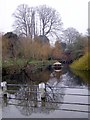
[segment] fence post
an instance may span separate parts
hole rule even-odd
[[[45,99],[45,83],[40,83],[39,86],[40,95],[40,99],[43,100]]]
[[[1,86],[3,93],[3,97],[7,98],[7,83],[8,82],[5,81],[1,82]]]

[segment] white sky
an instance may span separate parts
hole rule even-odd
[[[85,34],[88,27],[88,1],[90,0],[0,0],[0,32],[8,32],[13,30],[12,27],[14,19],[12,15],[15,11],[18,5],[22,4],[25,3],[23,4],[28,4],[30,6],[36,6],[44,4],[49,5],[49,6],[54,8],[60,13],[62,20],[65,29],[69,27],[73,27],[75,28],[81,33]]]

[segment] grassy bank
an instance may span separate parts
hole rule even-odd
[[[2,66],[3,70],[7,71],[7,74],[13,74],[14,72],[18,72],[17,73],[21,71],[19,70],[26,68],[28,65],[29,69],[29,70],[34,71],[32,70],[36,70],[40,68],[44,68],[51,64],[52,64],[56,61],[54,60],[55,61],[51,60],[50,61],[48,60],[42,60],[44,61],[34,60],[28,61],[28,62],[27,64],[27,60],[23,59],[14,59],[16,60],[12,59],[7,59],[9,60],[6,60],[2,62]]]
[[[12,67],[13,66],[17,67],[17,66],[21,68],[22,67],[27,63],[27,60],[23,59],[9,59],[7,60],[3,60],[2,63],[2,68]]]
[[[20,71],[25,65],[27,61],[26,61],[23,59],[24,60],[20,59],[6,59],[8,60],[3,60],[2,63],[2,73],[7,74],[13,74],[15,72],[19,73]]]
[[[32,60],[34,61],[30,61],[29,64],[36,65],[34,66],[41,67],[51,65],[55,62],[57,61],[53,60],[48,60],[38,61]]]
[[[74,61],[70,66],[70,68],[77,70],[90,70],[90,52],[88,53],[87,53],[82,57],[79,59]]]
[[[21,68],[22,67],[26,65],[27,64],[27,60],[23,59],[17,59],[15,60],[13,59],[9,59],[2,62],[2,68],[14,66],[17,66]],[[38,67],[46,65],[52,64],[56,61],[54,60],[42,60],[44,61],[36,60],[35,60],[28,61],[28,64],[31,65],[29,64],[34,65]],[[1,63],[0,62],[0,64],[1,64]]]

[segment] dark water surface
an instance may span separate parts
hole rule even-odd
[[[22,74],[16,74],[11,76],[7,76],[3,77],[3,80],[7,79],[8,84],[9,83],[16,84],[20,83],[19,84],[37,85],[36,86],[28,87],[24,87],[23,85],[19,87],[8,87],[8,90],[12,90],[16,90],[18,91],[11,92],[9,91],[8,93],[8,97],[10,97],[6,100],[4,99],[2,103],[2,117],[5,118],[88,118],[88,112],[87,114],[88,108],[88,95],[90,94],[89,91],[88,86],[87,77],[82,77],[72,72],[66,68],[60,72],[58,72],[47,70],[40,70],[34,73],[28,75],[24,73]],[[45,100],[41,100],[38,88],[38,84],[42,82],[43,82],[49,85],[46,88],[46,98]],[[32,92],[27,92],[30,91]]]

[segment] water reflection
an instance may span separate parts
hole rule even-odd
[[[46,89],[45,99],[43,100],[40,99],[40,95],[39,91],[38,86],[33,86],[31,87],[23,87],[15,94],[15,98],[18,99],[14,102],[17,104],[17,107],[21,113],[22,114],[26,116],[28,116],[32,114],[33,113],[43,113],[48,114],[58,108],[60,108],[61,104],[56,103],[59,102],[63,102],[64,95],[61,95],[57,93],[61,91],[60,90],[56,90],[51,88],[47,86]],[[62,91],[64,92],[64,87]],[[20,99],[22,100],[19,100]]]
[[[28,72],[23,70],[24,71],[20,71],[20,73],[16,73],[9,75],[3,76],[2,80],[5,81],[7,81],[7,83],[14,84],[23,84],[21,83],[26,84],[28,84],[26,83],[31,84],[33,82],[34,84],[34,81],[36,85],[37,84],[43,81],[45,82],[46,80],[47,82],[50,76],[51,71],[47,70],[42,70],[44,71],[41,70],[31,73]]]
[[[89,75],[90,71],[82,71],[76,70],[72,70],[73,73],[77,76],[81,78],[82,78],[83,82],[88,85],[90,86],[90,73]]]
[[[52,72],[48,81],[49,83],[55,86],[56,84],[56,88],[58,86],[61,86],[61,84],[64,86],[74,87],[77,86],[82,86],[87,85],[85,82],[85,80],[84,82],[80,76],[76,76],[72,71],[68,69],[67,71],[65,70],[66,71],[63,70],[62,72],[58,73],[58,76],[57,73],[53,72]]]
[[[62,104],[64,100],[65,91],[67,90],[65,88],[61,88],[63,86],[74,86],[72,87],[79,86],[85,86],[86,84],[80,77],[75,75],[74,73],[69,70],[66,70],[66,68],[64,72],[64,70],[60,72],[51,71],[47,70],[43,71],[39,71],[30,75],[30,78],[28,78],[28,74],[27,76],[23,71],[23,74],[21,74],[22,77],[20,78],[18,77],[17,81],[20,81],[20,83],[23,83],[19,80],[21,80],[21,78],[25,79],[25,83],[28,85],[32,84],[32,86],[25,87],[22,85],[18,90],[18,91],[11,95],[9,91],[9,96],[13,97],[14,99],[8,101],[8,104],[9,103],[14,104],[15,104],[17,109],[19,110],[21,114],[25,116],[29,116],[33,114],[34,113],[39,113],[48,114],[54,111],[62,106],[63,105],[59,103],[61,102]],[[43,83],[47,84],[45,98],[45,100],[41,100],[40,97],[38,85],[41,82],[45,82]],[[8,82],[13,83],[12,81],[15,80],[17,76],[15,77],[13,77],[11,76],[12,79],[13,80]],[[55,89],[59,87],[60,89]],[[6,100],[6,106],[7,104],[8,106],[7,102]],[[32,80],[33,82],[29,81]],[[5,103],[5,102],[3,103],[4,105]]]

